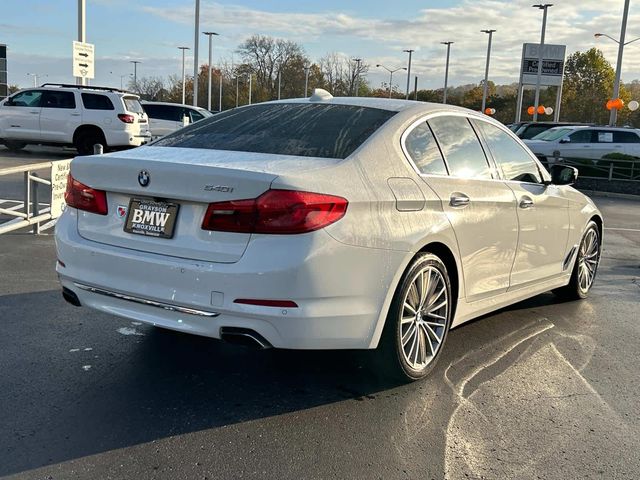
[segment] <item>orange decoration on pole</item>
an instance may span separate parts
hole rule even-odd
[[[534,106],[530,106],[529,108],[528,106],[527,112],[529,115],[533,115],[535,111],[535,110]]]
[[[539,115],[544,115],[545,113],[545,107],[543,105],[539,105],[537,110]]]
[[[617,110],[621,110],[624,106],[624,102],[621,98],[617,98],[615,99],[611,99],[607,102],[606,107],[609,110],[615,109]]]

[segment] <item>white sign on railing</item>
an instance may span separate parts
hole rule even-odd
[[[51,209],[50,211],[52,218],[58,218],[64,210],[65,204],[64,195],[67,183],[67,179],[70,169],[71,159],[52,162],[51,173]]]

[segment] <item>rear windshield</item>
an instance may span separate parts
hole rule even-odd
[[[127,111],[138,113],[143,113],[144,111],[139,101],[136,97],[123,97],[124,104]]]
[[[167,136],[156,142],[155,146],[213,149],[313,157],[345,159],[397,112],[360,106],[286,103],[284,104],[264,104],[230,110],[213,116]]]

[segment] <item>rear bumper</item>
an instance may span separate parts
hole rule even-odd
[[[382,311],[395,274],[407,253],[342,245],[323,231],[304,235],[282,236],[273,235],[253,236],[242,259],[232,264],[196,261],[143,252],[98,243],[81,238],[77,231],[77,212],[69,207],[58,221],[56,228],[56,244],[58,257],[65,265],[57,264],[61,285],[76,294],[82,305],[125,318],[198,335],[220,338],[220,328],[234,327],[254,330],[276,348],[310,349],[371,348],[375,328],[383,316]],[[233,303],[238,298],[293,300],[298,308],[267,307]]]
[[[148,130],[131,129],[131,131],[127,130],[108,131],[105,132],[107,144],[111,147],[133,146],[134,147],[140,146],[151,141],[151,135]]]

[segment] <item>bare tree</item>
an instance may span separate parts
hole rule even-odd
[[[293,68],[303,68],[308,59],[302,46],[294,42],[261,35],[253,35],[239,46],[238,51],[244,62],[237,68],[245,73],[254,75],[255,80],[254,93],[255,102],[277,98],[277,90],[278,72],[284,80],[284,72]]]
[[[355,95],[355,91],[358,84],[365,85],[363,77],[368,71],[369,65],[361,61],[358,62],[341,53],[334,52],[326,55],[320,59],[318,63],[324,79],[325,88],[331,92],[334,96],[351,96]]]
[[[141,96],[142,99],[152,101],[161,101],[167,97],[167,92],[163,79],[159,77],[143,77],[138,79],[135,85],[132,79],[129,82],[128,88]]]

